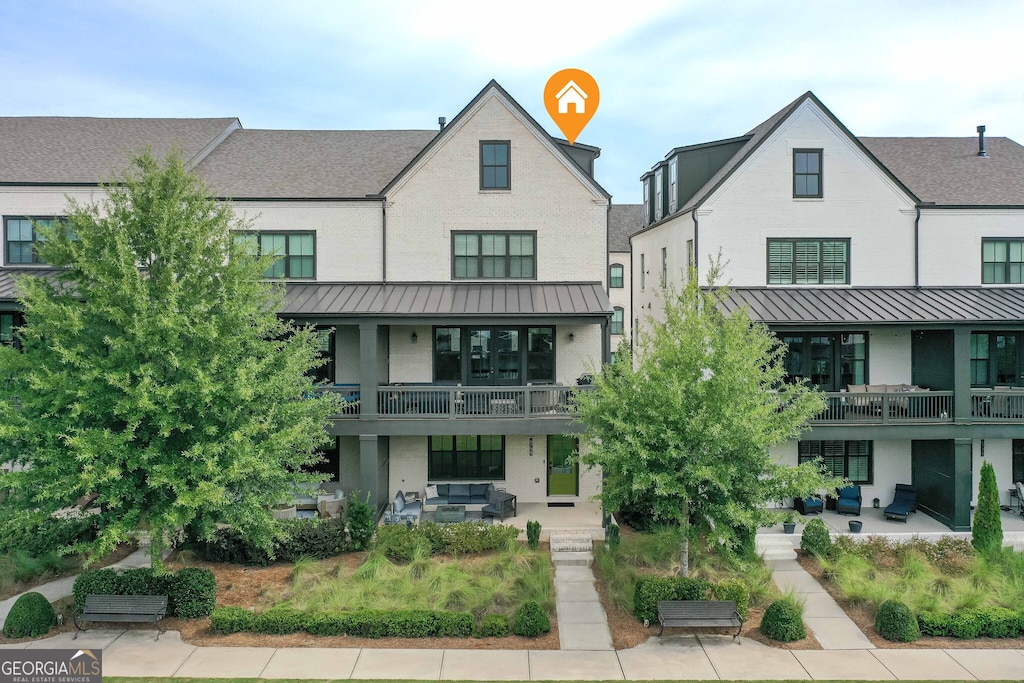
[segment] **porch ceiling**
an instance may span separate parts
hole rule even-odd
[[[925,288],[900,287],[886,288],[737,288],[730,290],[723,306],[729,313],[746,306],[752,319],[769,324],[960,324],[1020,324],[1024,317],[1024,288],[941,287]]]
[[[544,316],[607,317],[613,310],[601,283],[510,283],[506,282],[496,283],[300,283],[288,283],[284,301],[279,313],[298,317],[313,316],[361,317],[372,316],[410,316],[433,317],[456,316]]]

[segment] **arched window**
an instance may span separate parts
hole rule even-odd
[[[623,334],[624,328],[624,309],[621,307],[614,307],[613,312],[610,334],[620,335]]]
[[[624,269],[623,265],[615,263],[610,266],[610,271],[609,284],[610,288],[624,288]]]

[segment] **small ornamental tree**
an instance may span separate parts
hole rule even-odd
[[[577,392],[578,418],[586,428],[584,464],[601,467],[605,475],[601,497],[606,510],[641,506],[639,513],[659,523],[677,524],[686,531],[680,555],[680,574],[688,574],[688,540],[698,534],[713,544],[737,551],[759,526],[776,522],[777,513],[767,510],[769,502],[836,488],[842,481],[823,473],[818,462],[792,467],[777,463],[768,451],[774,445],[798,436],[808,421],[824,409],[824,396],[806,384],[787,384],[784,366],[785,349],[765,325],[752,322],[744,309],[727,314],[724,306],[727,290],[714,286],[720,270],[712,265],[707,288],[701,287],[693,270],[682,292],[669,291],[664,302],[664,319],[650,322],[650,332],[640,332],[638,357],[633,359],[624,347],[621,358],[596,375],[593,390]]]
[[[332,394],[315,392],[307,373],[321,363],[313,329],[295,327],[275,316],[284,290],[261,277],[275,257],[255,257],[237,234],[248,227],[234,218],[229,204],[217,201],[176,155],[161,163],[146,153],[106,190],[106,198],[99,206],[70,203],[66,219],[49,228],[39,225],[35,249],[43,261],[60,270],[54,279],[27,274],[17,279],[26,324],[20,331],[23,354],[0,344],[0,458],[25,466],[0,477],[0,488],[14,490],[7,503],[49,514],[88,494],[96,494],[98,537],[69,549],[87,551],[91,558],[107,553],[142,524],[151,531],[154,564],[158,564],[164,540],[183,528],[209,538],[216,522],[225,521],[260,547],[271,548],[274,527],[269,507],[292,496],[297,483],[321,481],[321,476],[302,473],[319,459],[318,448],[327,441],[325,426],[337,403]]]
[[[999,503],[999,496],[994,469],[990,462],[986,461],[981,468],[977,504],[972,527],[972,545],[980,552],[989,552],[1001,550],[1003,542],[1003,536]]]

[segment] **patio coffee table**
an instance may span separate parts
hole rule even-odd
[[[434,522],[461,522],[466,520],[466,509],[465,505],[438,505],[434,513]]]

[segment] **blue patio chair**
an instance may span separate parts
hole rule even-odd
[[[851,485],[839,489],[836,504],[836,512],[839,514],[846,514],[859,515],[861,511],[862,497],[860,485]]]
[[[892,503],[884,509],[884,516],[888,519],[899,520],[906,523],[908,515],[916,509],[917,501],[917,492],[915,487],[911,485],[897,484],[894,499]]]
[[[794,508],[802,515],[820,514],[824,508],[822,499],[813,496],[805,498],[794,498]]]

